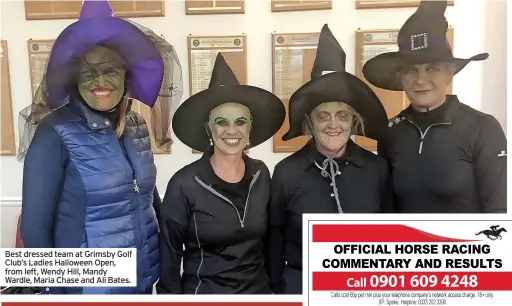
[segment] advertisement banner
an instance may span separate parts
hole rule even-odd
[[[423,215],[414,219],[409,216],[382,221],[384,215],[379,215],[380,219],[366,216],[348,220],[331,220],[339,216],[327,216],[323,218],[309,215],[304,217],[305,227],[304,239],[308,248],[304,250],[305,279],[307,279],[308,305],[342,305],[346,306],[353,305],[363,306],[370,305],[502,305],[509,304],[512,299],[512,237],[509,232],[512,228],[512,221],[501,218],[466,217]]]

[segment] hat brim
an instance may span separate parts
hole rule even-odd
[[[264,142],[272,137],[281,127],[284,121],[286,113],[283,103],[277,96],[263,89],[246,85],[228,85],[207,89],[192,96],[181,104],[178,108],[173,118],[172,125],[174,133],[178,139],[186,145],[194,150],[203,152],[209,147],[209,137],[206,131],[205,124],[208,120],[209,113],[216,107],[222,104],[230,102],[238,103],[244,105],[249,108],[253,120],[249,137],[250,147],[254,147]]]
[[[282,140],[286,141],[303,135],[302,124],[305,114],[309,114],[314,108],[323,103],[337,101],[346,103],[359,113],[363,119],[364,123],[364,135],[358,134],[376,140],[380,139],[387,126],[388,120],[386,112],[380,100],[369,86],[357,77],[347,72],[334,72],[315,78],[302,86],[291,96],[289,104],[289,117],[290,129],[282,136]]]
[[[112,49],[122,57],[129,72],[127,81],[130,96],[153,108],[160,92],[164,73],[164,63],[159,51],[149,38],[133,24],[124,20],[113,17],[103,17],[80,20],[67,27],[59,36],[54,43],[48,63],[47,74],[66,78],[66,73],[69,73],[74,60],[83,56],[92,48],[99,45]],[[54,99],[64,99],[68,89],[57,88],[48,88]]]
[[[437,54],[433,52],[401,51],[396,52],[391,52],[380,54],[367,61],[363,67],[362,71],[366,80],[376,87],[393,91],[404,91],[402,84],[397,80],[399,69],[403,66],[409,64],[415,64],[436,62],[445,61],[455,63],[455,74],[461,71],[466,65],[472,61],[479,61],[487,59],[489,55],[486,53],[482,53],[466,59],[460,58],[455,58],[445,53],[441,53]]]

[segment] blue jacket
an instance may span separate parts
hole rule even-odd
[[[43,288],[43,293],[60,294],[121,294],[142,293],[151,288],[158,278],[159,263],[158,228],[152,205],[153,201],[159,201],[155,186],[156,170],[150,143],[149,133],[143,118],[137,113],[129,111],[126,116],[126,129],[121,141],[117,138],[109,120],[79,102],[72,102],[55,111],[42,120],[35,134],[26,156],[24,165],[21,234],[25,248],[137,248],[137,287],[57,287]]]

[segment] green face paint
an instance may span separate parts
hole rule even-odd
[[[210,116],[208,124],[211,132],[211,136],[215,147],[225,154],[230,155],[240,154],[244,149],[249,141],[249,137],[251,124],[251,118],[249,109],[245,106],[237,103],[226,103],[217,107],[210,112]]]
[[[87,54],[84,61],[80,72],[78,88],[80,94],[87,104],[94,109],[101,111],[106,111],[115,107],[120,101],[123,95],[125,86],[125,79],[126,71],[121,57],[111,50],[101,46],[97,46]]]

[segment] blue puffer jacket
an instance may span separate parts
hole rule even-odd
[[[158,240],[158,227],[152,205],[156,179],[156,170],[151,149],[149,133],[143,118],[135,112],[128,112],[125,131],[122,141],[118,140],[109,120],[91,110],[79,102],[72,102],[44,118],[38,128],[25,158],[23,184],[21,235],[26,248],[137,248],[137,287],[55,287],[43,288],[43,293],[59,294],[121,294],[142,293],[151,288],[158,278],[159,263]]]

